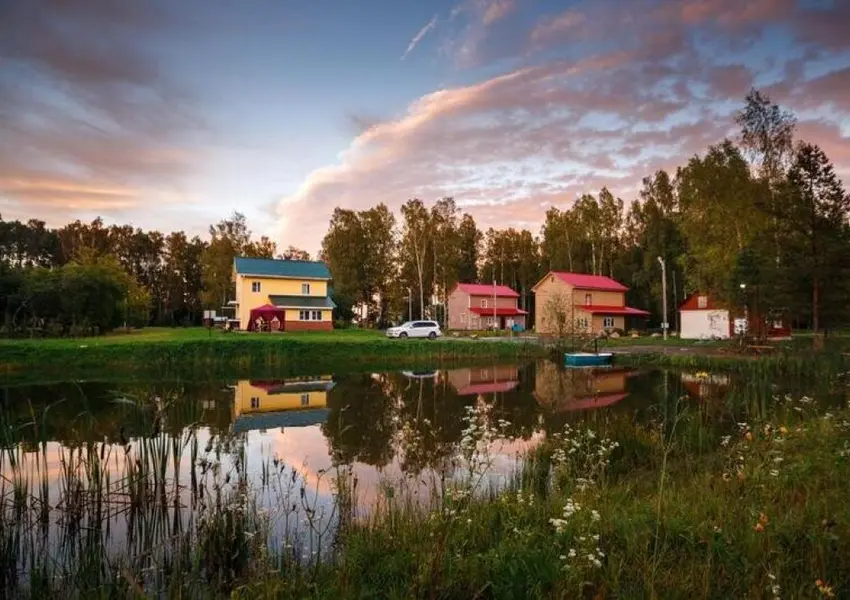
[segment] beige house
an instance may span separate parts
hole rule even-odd
[[[614,280],[604,276],[551,271],[532,288],[535,295],[535,330],[539,333],[550,334],[569,333],[584,334],[597,333],[604,330],[625,329],[625,316],[649,316],[648,312],[625,305],[625,293],[629,288]]]

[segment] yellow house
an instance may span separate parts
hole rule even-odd
[[[275,329],[284,330],[329,330],[333,328],[332,313],[335,306],[329,295],[330,274],[325,262],[235,257],[233,275],[235,286],[236,315],[241,329],[254,329],[256,320],[261,313],[265,321],[277,321]],[[251,312],[255,311],[253,319]]]
[[[330,376],[322,376],[307,380],[258,381],[240,380],[235,387],[232,425],[234,432],[242,432],[255,429],[271,429],[279,427],[296,427],[321,423],[326,421],[328,394],[335,384]]]
[[[604,330],[617,329],[625,329],[625,316],[649,316],[648,312],[625,305],[625,294],[627,287],[612,279],[604,276],[552,271],[537,283],[532,289],[535,295],[535,330],[539,333],[549,334],[567,331],[578,333],[597,333]]]

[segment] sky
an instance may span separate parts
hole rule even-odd
[[[449,195],[484,228],[525,227],[537,233],[549,206],[568,207],[580,195],[607,186],[628,203],[637,196],[642,178],[662,168],[673,170],[714,143],[739,135],[733,117],[753,85],[798,115],[797,137],[822,146],[847,185],[850,173],[850,0],[442,0],[411,2],[372,0],[204,0],[127,2],[120,0],[0,0],[0,214],[5,219],[42,219],[52,226],[101,216],[106,223],[129,223],[142,228],[204,235],[209,225],[237,210],[245,214],[254,235],[267,234],[282,248],[291,244],[316,252],[334,208],[365,209],[382,202],[395,210],[413,196],[429,203]]]

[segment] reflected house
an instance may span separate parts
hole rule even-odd
[[[263,430],[288,427],[300,427],[324,423],[327,419],[328,411],[327,407],[328,393],[336,385],[330,376],[322,376],[306,380],[302,379],[284,380],[242,380],[237,383],[234,394],[232,432],[239,433],[254,430]]]
[[[574,411],[598,408],[614,405],[628,396],[627,385],[628,378],[636,374],[635,370],[614,368],[596,369],[589,368],[573,369],[561,369],[555,363],[547,362],[538,364],[536,371],[534,396],[540,405],[555,411]]]
[[[724,374],[716,374],[689,372],[683,372],[681,375],[682,384],[688,395],[701,401],[708,401],[717,398],[724,398],[730,385],[730,380],[728,375]]]
[[[458,395],[475,395],[510,391],[517,387],[519,382],[518,367],[513,365],[500,365],[495,366],[454,369],[447,371],[448,382],[457,390]]]

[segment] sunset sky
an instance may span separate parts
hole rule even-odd
[[[536,233],[548,206],[568,206],[578,194],[606,185],[627,201],[634,198],[642,177],[662,167],[671,169],[725,136],[736,136],[733,114],[753,85],[798,114],[798,136],[823,147],[847,184],[850,178],[850,0],[481,0],[401,2],[370,0],[216,0],[125,2],[117,0],[7,0],[0,2],[0,212],[4,219],[40,218],[55,226],[77,218],[131,223],[139,227],[204,233],[208,224],[238,209],[246,214],[252,231],[271,235],[280,247],[292,244],[316,251],[334,206],[362,209],[383,201],[393,209],[414,195],[429,202],[449,194],[484,227],[529,227]]]

